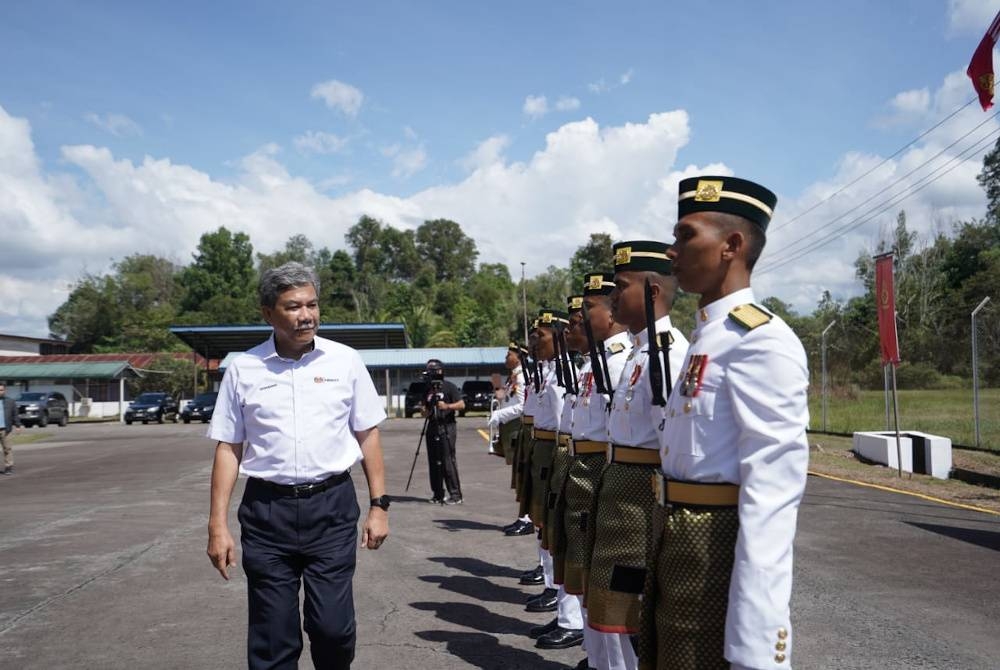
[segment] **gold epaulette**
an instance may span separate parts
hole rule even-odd
[[[729,318],[741,326],[748,330],[752,330],[760,326],[768,323],[774,317],[769,313],[757,305],[748,303],[734,307],[728,314]]]
[[[608,351],[613,355],[620,353],[626,349],[625,345],[619,342],[615,342],[607,346]]]
[[[667,349],[675,342],[673,336],[671,332],[667,331],[668,332],[662,332],[657,334],[658,347],[662,350]]]

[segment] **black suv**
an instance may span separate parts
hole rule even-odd
[[[489,411],[494,397],[494,390],[491,382],[484,380],[470,380],[463,383],[461,389],[463,399],[465,402],[465,409],[458,413],[464,417],[467,411]]]
[[[178,405],[169,394],[162,392],[144,392],[134,399],[125,412],[125,423],[130,425],[135,421],[140,421],[145,424],[152,420],[162,424],[168,417],[176,423],[178,419]]]
[[[211,420],[218,393],[216,392],[201,393],[187,403],[181,413],[181,418],[186,425],[193,419],[200,419],[204,424]]]
[[[27,427],[34,425],[45,427],[52,421],[58,422],[59,426],[67,426],[69,415],[68,403],[64,395],[58,392],[25,392],[16,400],[20,422]]]
[[[427,382],[423,381],[416,381],[411,382],[405,394],[404,409],[404,415],[408,418],[419,412],[427,393],[428,387]]]

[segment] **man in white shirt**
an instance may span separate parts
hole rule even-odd
[[[208,436],[217,441],[211,484],[211,504],[207,554],[225,580],[236,559],[235,543],[226,523],[229,504],[239,471],[248,477],[238,516],[249,600],[248,667],[252,670],[297,668],[302,646],[299,601],[300,583],[305,585],[305,629],[310,638],[312,660],[316,668],[348,669],[353,659],[356,638],[352,584],[356,555],[359,509],[349,470],[361,460],[372,502],[364,524],[361,545],[376,550],[388,536],[388,507],[378,426],[387,416],[358,352],[315,335],[319,322],[318,281],[312,271],[295,262],[264,272],[258,291],[263,315],[274,331],[271,338],[235,359],[224,375]]]
[[[666,426],[660,435],[661,478],[656,492],[665,512],[654,573],[644,597],[643,640],[653,628],[655,649],[643,644],[642,667],[678,670],[789,669],[793,641],[789,605],[792,581],[792,550],[799,506],[807,478],[808,450],[807,360],[801,342],[782,320],[757,304],[750,283],[751,271],[765,244],[765,231],[777,200],[771,191],[755,183],[733,177],[707,176],[681,180],[674,244],[669,252],[678,282],[683,290],[700,296],[689,352],[665,409]]]

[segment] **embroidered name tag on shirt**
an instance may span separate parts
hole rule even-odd
[[[260,390],[267,390],[273,388],[277,386],[277,383],[274,383],[260,387],[259,391]]]

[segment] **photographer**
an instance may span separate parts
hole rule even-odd
[[[456,425],[455,412],[466,408],[458,387],[445,380],[443,365],[440,360],[432,359],[427,362],[423,376],[428,383],[428,387],[420,413],[427,419],[426,436],[430,482],[433,496],[428,502],[449,505],[461,504],[463,500],[458,473],[456,455]],[[449,496],[445,498],[445,486]]]

